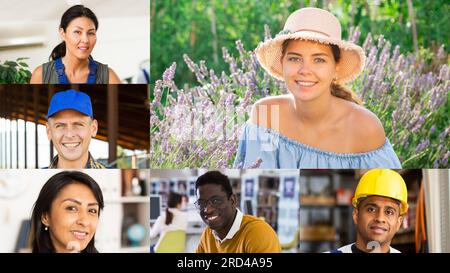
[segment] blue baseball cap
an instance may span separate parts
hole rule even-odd
[[[50,105],[48,110],[47,119],[58,112],[64,110],[68,110],[68,109],[77,111],[92,118],[93,118],[93,111],[90,97],[85,93],[71,89],[64,91],[58,92],[54,94],[51,100]]]

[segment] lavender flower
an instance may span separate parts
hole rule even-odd
[[[167,83],[171,82],[174,78],[176,69],[176,62],[173,62],[171,66],[165,70],[162,77],[164,82]]]
[[[415,152],[418,153],[422,152],[422,151],[428,147],[430,143],[429,139],[424,139],[426,140],[422,140],[416,147]]]
[[[442,159],[442,165],[444,165],[444,166],[448,164],[448,160],[450,156],[450,151],[447,151]]]

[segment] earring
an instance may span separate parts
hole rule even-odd
[[[44,230],[45,228],[45,231],[48,231],[48,226],[45,226]]]

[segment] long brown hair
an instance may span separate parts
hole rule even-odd
[[[345,100],[350,101],[357,104],[362,105],[362,101],[350,88],[343,84],[341,84],[335,81],[333,81],[330,86],[331,94],[336,97],[341,98]],[[330,45],[333,57],[336,63],[339,63],[341,55],[340,49],[337,45],[331,44]],[[295,39],[288,39],[284,41],[283,40],[282,49],[282,56],[284,57],[287,48],[290,42],[294,40]]]
[[[168,205],[166,209],[166,216],[165,223],[166,225],[170,225],[172,223],[173,217],[173,212],[172,214],[169,210],[169,208],[176,208],[182,201],[182,195],[174,192],[170,192],[168,198]]]

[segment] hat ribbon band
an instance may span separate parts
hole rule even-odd
[[[326,33],[315,30],[307,29],[298,29],[300,30],[296,30],[295,33],[297,32],[304,31],[312,32],[327,36],[328,37],[330,37],[330,35]]]

